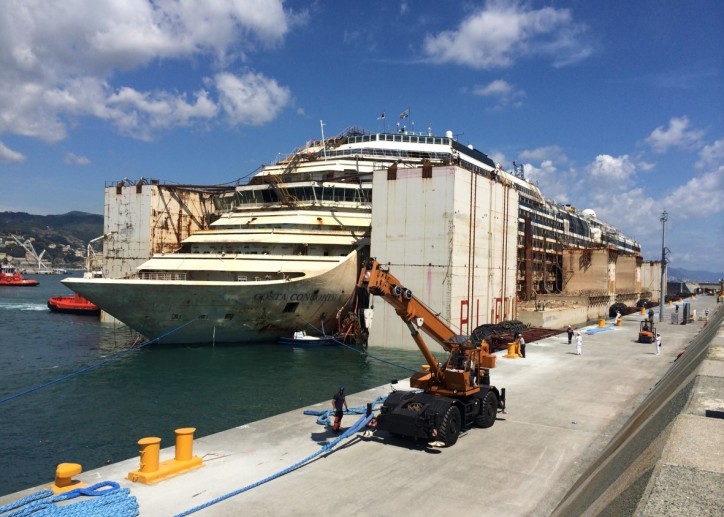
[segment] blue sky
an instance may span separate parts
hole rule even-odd
[[[352,1],[201,0],[3,0],[0,22],[0,210],[59,215],[72,210],[103,213],[103,185],[125,178],[151,178],[180,183],[212,184],[233,182],[320,134],[320,119],[328,137],[352,125],[380,131],[382,111],[389,130],[399,121],[399,114],[409,108],[408,129],[442,134],[448,129],[510,170],[515,159],[549,197],[596,213],[642,243],[644,260],[661,259],[661,212],[667,210],[666,242],[672,267],[724,271],[724,2],[716,0],[564,1]]]

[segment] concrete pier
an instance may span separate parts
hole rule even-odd
[[[595,514],[608,511],[622,516],[633,509],[641,515],[685,515],[687,493],[696,499],[712,515],[724,515],[724,419],[706,417],[706,411],[724,411],[724,331],[720,328],[723,310],[713,296],[701,296],[690,302],[701,318],[686,325],[658,324],[663,344],[660,356],[655,354],[655,345],[636,343],[641,314],[625,316],[620,327],[611,318],[604,329],[594,325],[583,329],[583,354],[578,356],[563,334],[528,344],[525,359],[505,359],[500,351],[490,381],[507,392],[507,413],[501,414],[492,429],[467,429],[453,447],[440,449],[377,432],[366,438],[360,433],[297,470],[199,511],[200,516],[238,516],[401,515],[422,512],[426,515],[443,515],[459,512],[480,516],[534,516]],[[157,517],[177,515],[277,473],[319,450],[337,435],[315,423],[315,417],[302,414],[304,409],[329,409],[330,401],[194,440],[193,453],[203,459],[202,468],[148,486],[125,479],[129,472],[138,469],[138,457],[77,475],[79,480],[88,484],[111,480],[129,488],[139,503],[141,515]],[[610,470],[603,452],[617,458],[625,456],[627,443],[642,441],[638,450],[650,460]],[[348,396],[349,407],[362,406],[391,390],[389,385]],[[644,435],[645,423],[662,417],[659,412],[641,410],[648,406],[667,409],[658,434]],[[674,374],[683,357],[701,353],[704,362],[694,361],[680,383]],[[699,351],[685,350],[705,330],[713,336]],[[0,506],[45,487],[37,487],[0,498]],[[173,447],[161,451],[161,460],[174,457]],[[343,427],[352,426],[358,416],[344,416]],[[675,412],[669,409],[671,400],[682,400]],[[702,319],[706,306],[709,310],[710,323]]]

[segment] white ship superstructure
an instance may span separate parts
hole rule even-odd
[[[319,326],[324,320],[327,332],[334,329],[338,317],[353,293],[361,255],[368,254],[373,203],[372,176],[378,174],[394,175],[406,168],[421,168],[423,176],[435,166],[455,166],[514,187],[520,197],[518,259],[530,249],[558,250],[565,244],[578,247],[604,244],[637,250],[637,244],[625,238],[612,239],[613,230],[595,219],[545,200],[538,189],[518,174],[507,173],[482,152],[457,142],[450,131],[444,136],[398,132],[372,133],[353,128],[336,137],[311,142],[275,163],[262,167],[247,184],[214,196],[215,214],[209,228],[191,233],[172,253],[158,253],[124,278],[66,279],[65,284],[141,334],[168,343],[210,343],[260,341]],[[557,249],[545,244],[556,241]]]

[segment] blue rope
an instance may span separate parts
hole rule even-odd
[[[167,336],[182,329],[196,320],[191,320],[181,325],[158,337],[140,344],[134,347],[112,356],[100,362],[62,376],[48,382],[0,399],[0,404],[2,404],[15,399],[21,397],[50,386],[92,370],[123,357],[135,351],[154,343]]]
[[[235,496],[273,480],[297,469],[301,467],[316,457],[329,451],[337,445],[341,441],[351,436],[356,433],[365,426],[373,418],[372,414],[363,416],[341,435],[331,442],[327,444],[318,451],[314,453],[302,460],[279,472],[261,480],[207,502],[176,515],[175,517],[184,517]]]
[[[585,334],[590,335],[606,331],[613,330],[613,327],[609,326],[605,326],[607,327],[598,327],[589,329],[585,331]]]
[[[47,516],[68,517],[104,517],[110,515],[124,517],[135,517],[139,515],[139,506],[135,497],[131,496],[128,488],[121,489],[118,483],[111,481],[104,481],[85,488],[80,488],[56,495],[51,490],[47,489],[35,493],[0,508],[0,513],[5,517]],[[69,500],[80,496],[89,496],[93,499],[86,499],[65,505],[56,506],[55,503]]]
[[[314,416],[318,416],[316,423],[325,426],[330,425],[331,419],[334,416],[335,410],[331,409],[325,410],[304,410],[302,414]],[[366,406],[356,406],[358,407],[349,408],[343,412],[346,415],[365,414],[367,409]],[[375,411],[379,410],[381,404],[385,402],[386,396],[380,396],[372,402],[372,410]]]

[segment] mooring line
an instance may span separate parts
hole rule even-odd
[[[80,369],[42,384],[0,399],[0,404],[13,400],[61,382],[97,368],[156,342],[167,336],[180,330],[196,320],[196,319],[187,322],[169,331],[161,336],[135,346],[129,349],[112,356],[100,362]]]
[[[359,348],[348,345],[342,341],[333,336],[326,336],[324,330],[318,328],[313,324],[300,316],[301,319],[315,331],[320,332],[328,338],[330,338],[340,345],[361,355],[364,355],[373,359],[387,364],[410,372],[416,372],[415,368],[410,368],[400,364],[389,361],[371,354],[365,350],[360,350]]]
[[[175,515],[175,517],[184,517],[204,509],[259,486],[291,472],[298,469],[308,463],[313,459],[332,450],[335,446],[343,440],[355,434],[365,426],[366,426],[373,417],[373,414],[363,416],[341,435],[312,454],[275,474],[269,476],[259,481],[250,484],[221,496]]]

